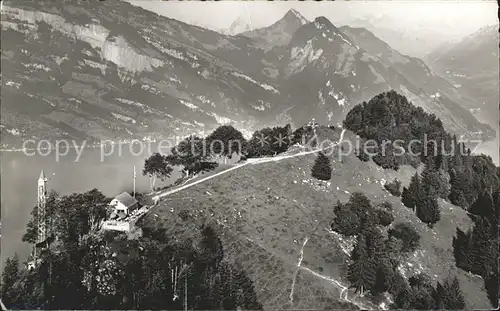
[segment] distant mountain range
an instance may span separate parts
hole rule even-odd
[[[499,80],[499,25],[493,25],[481,29],[465,38],[457,43],[444,45],[427,56],[426,60],[431,67],[437,72],[445,77],[464,93],[476,99],[476,101],[469,102],[465,102],[466,107],[479,114],[481,118],[487,121],[491,124],[498,126]]]
[[[449,131],[459,134],[487,136],[493,134],[490,127],[477,121],[470,112],[459,105],[471,98],[433,72],[422,60],[402,55],[365,29],[345,27],[338,28],[323,16],[309,22],[293,9],[271,26],[248,31],[235,28],[234,32],[244,31],[234,37],[164,17],[125,2],[31,2],[6,2],[2,12],[2,79],[1,131],[3,145],[18,145],[25,138],[42,139],[111,140],[153,139],[193,133],[203,134],[222,124],[232,123],[249,135],[253,130],[266,126],[289,123],[297,127],[314,118],[323,123],[338,124],[353,106],[382,92],[393,89],[407,96],[412,102],[439,117]]]
[[[449,41],[453,41],[461,39],[455,34],[450,34],[450,32],[426,24],[424,20],[420,23],[406,23],[400,30],[393,25],[398,25],[399,21],[390,16],[384,15],[376,15],[371,17],[357,18],[352,20],[348,20],[346,24],[358,28],[365,28],[377,35],[381,39],[388,43],[395,49],[404,54],[410,55],[418,57],[423,57],[438,47],[444,40]]]

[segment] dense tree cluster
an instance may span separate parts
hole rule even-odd
[[[3,267],[2,278],[1,283],[0,294],[3,303],[7,306],[14,306],[16,307],[21,305],[23,293],[19,290],[22,286],[19,283],[21,279],[21,273],[19,263],[19,259],[16,253],[15,257],[7,258]]]
[[[438,197],[446,196],[448,181],[444,178],[440,180],[440,173],[434,169],[429,164],[424,170],[421,177],[417,172],[412,178],[408,188],[404,187],[402,194],[402,201],[405,206],[414,210],[418,218],[423,222],[427,224],[431,227],[440,220],[440,208],[438,202]]]
[[[182,166],[182,169],[186,176],[191,176],[201,172],[211,170],[217,167],[217,163],[211,161],[210,157],[213,156],[208,148],[204,139],[193,135],[187,137],[176,146],[171,149],[171,153],[167,156],[167,160],[171,165],[178,166]]]
[[[247,141],[244,137],[242,133],[230,125],[221,125],[210,134],[206,138],[206,144],[211,154],[231,158],[233,153],[246,154],[248,145]]]
[[[186,176],[191,176],[201,172],[212,170],[218,166],[217,162],[213,162],[214,158],[231,158],[234,152],[243,155],[247,154],[248,143],[240,131],[229,125],[224,125],[217,128],[205,138],[203,138],[193,135],[187,137],[171,149],[169,155],[163,155],[155,153],[146,159],[143,170],[143,175],[148,175],[151,179],[151,188],[153,191],[156,178],[164,179],[170,177],[174,167],[179,166]]]
[[[356,243],[351,255],[351,262],[348,267],[348,279],[352,287],[358,292],[362,293],[368,290],[374,294],[379,294],[386,291],[395,290],[398,277],[396,271],[402,243],[397,241],[397,238],[385,239],[381,231],[381,226],[387,226],[393,221],[392,210],[392,205],[388,202],[384,202],[377,207],[373,207],[369,199],[363,193],[353,193],[347,203],[343,204],[338,202],[334,209],[335,215],[331,229],[347,236],[351,236],[356,235]]]
[[[449,197],[450,202],[463,208],[468,208],[474,203],[483,191],[488,191],[490,194],[500,189],[500,183],[499,179],[500,173],[500,169],[494,165],[492,159],[488,156],[483,155],[473,156],[469,154],[463,155],[459,153],[455,153],[455,155],[451,158],[448,172],[450,177],[450,183],[451,187]]]
[[[2,299],[8,308],[17,309],[43,309],[54,310],[85,309],[160,309],[181,310],[185,308],[203,310],[226,310],[245,309],[258,310],[263,308],[257,299],[252,282],[241,268],[225,260],[222,244],[215,230],[209,226],[202,226],[198,239],[170,240],[163,230],[145,230],[141,240],[128,240],[124,234],[112,233],[100,234],[94,231],[61,244],[55,243],[38,255],[39,261],[34,269],[28,270],[20,267],[16,257],[7,260],[2,276]],[[79,225],[82,219],[68,218],[69,226],[58,227],[57,235],[65,237],[74,236],[72,225]],[[72,198],[77,206],[83,198],[76,198],[77,194]],[[72,210],[84,209],[74,206]],[[69,198],[60,198],[68,202]]]
[[[338,203],[335,207],[336,216],[332,225],[332,229],[344,235],[356,235],[356,242],[350,257],[350,262],[347,268],[347,278],[350,283],[350,287],[363,295],[367,293],[374,297],[381,297],[386,292],[391,294],[394,299],[391,309],[462,309],[466,306],[457,278],[451,276],[442,283],[438,283],[434,288],[429,277],[423,274],[413,276],[407,281],[399,272],[398,267],[408,254],[414,252],[419,246],[420,237],[413,227],[407,223],[398,223],[388,230],[387,239],[382,232],[382,226],[392,223],[392,205],[388,202],[384,202],[374,208],[366,197],[360,193],[354,193],[346,204]]]
[[[397,295],[406,281],[400,274],[397,269],[402,259],[410,252],[416,250],[420,238],[417,232],[407,224],[397,224],[390,230],[387,239],[382,232],[382,228],[388,226],[394,221],[391,202],[383,202],[374,208],[369,199],[362,193],[353,193],[347,203],[338,202],[334,209],[335,217],[332,223],[332,230],[347,236],[356,236],[356,243],[350,257],[351,261],[348,266],[347,277],[352,288],[357,292],[363,293],[367,291],[376,296],[386,292]]]
[[[420,274],[410,277],[408,284],[405,284],[394,299],[394,303],[391,305],[391,309],[405,309],[428,310],[441,310],[443,309],[458,310],[465,308],[465,302],[458,279],[455,277],[449,276],[443,283],[437,282],[436,287],[433,286],[430,278],[424,274]]]
[[[469,210],[475,212],[469,214],[474,222],[474,226],[469,231],[465,232],[457,228],[457,232],[453,240],[454,255],[457,267],[469,272],[482,276],[484,280],[489,299],[494,307],[498,306],[499,288],[498,260],[499,254],[499,242],[498,233],[499,211],[500,192],[496,192],[492,196],[488,191],[484,191]]]
[[[285,125],[287,126],[282,127],[278,126],[271,128],[268,127],[255,132],[252,137],[248,142],[248,152],[247,157],[252,157],[273,156],[287,151],[293,140],[292,130],[290,124]]]
[[[396,169],[403,164],[416,164],[420,162],[425,164],[425,168],[421,175],[415,174],[408,188],[403,188],[402,195],[402,200],[405,205],[413,209],[421,220],[431,226],[441,218],[437,199],[441,198],[465,209],[469,208],[480,196],[482,191],[496,192],[499,188],[500,169],[494,165],[490,157],[483,155],[471,155],[464,145],[445,131],[441,121],[433,115],[424,112],[422,108],[413,106],[405,97],[391,91],[376,96],[369,101],[355,107],[348,113],[343,125],[357,134],[364,140],[373,140],[377,142],[376,146],[369,151],[377,154],[372,159],[382,167]],[[357,156],[364,160],[370,159],[366,153],[362,152]],[[411,151],[419,157],[409,155],[407,151]],[[412,140],[420,143],[414,144],[408,144]],[[397,192],[393,187],[388,185],[392,191]],[[397,145],[393,144],[398,141],[403,143]]]
[[[327,181],[331,179],[332,169],[331,162],[330,158],[323,153],[324,152],[319,152],[317,157],[311,170],[311,176],[319,180]]]
[[[453,241],[456,264],[460,268],[480,275],[484,278],[487,291],[493,306],[498,305],[498,241],[500,177],[500,168],[496,167],[490,157],[483,155],[472,155],[465,145],[444,131],[441,121],[434,116],[426,113],[420,108],[415,107],[403,96],[392,91],[377,96],[368,102],[357,106],[349,112],[344,123],[345,127],[353,131],[365,139],[374,139],[379,145],[388,140],[393,142],[399,139],[405,142],[415,139],[421,142],[429,142],[413,145],[412,152],[420,152],[419,162],[424,163],[425,168],[421,175],[415,174],[412,178],[409,186],[403,188],[401,198],[404,205],[414,210],[417,216],[431,227],[440,219],[439,197],[467,210],[474,223],[474,227],[466,233],[457,228],[457,234]],[[408,164],[408,157],[393,154],[386,150],[386,154],[373,156],[373,161],[385,168],[397,168],[402,164]],[[412,297],[420,297],[417,306],[428,308],[431,304],[424,302],[429,295],[415,288]],[[368,160],[367,156],[360,155],[364,160]]]
[[[378,143],[369,153],[374,153],[373,160],[382,167],[397,169],[404,164],[418,164],[418,159],[409,154],[410,148],[414,155],[421,154],[419,158],[423,159],[428,158],[425,151],[434,150],[420,144],[409,144],[413,140],[422,142],[427,141],[435,141],[439,147],[442,143],[448,150],[452,139],[444,130],[441,120],[432,115],[427,113],[420,107],[415,107],[403,96],[393,91],[382,93],[369,101],[356,106],[348,113],[344,121],[344,127],[354,132],[364,139],[374,140]],[[384,142],[392,142],[385,145]],[[367,156],[363,154],[363,159]]]
[[[317,140],[315,136],[315,131],[313,126],[315,126],[318,124],[314,124],[310,123],[308,124],[303,126],[296,129],[292,134],[292,144],[298,144],[305,145],[303,146],[310,144],[312,148],[313,147],[317,144]]]
[[[383,204],[378,208],[373,207],[370,201],[363,193],[355,192],[351,196],[348,202],[344,203],[338,202],[334,207],[334,212],[335,216],[331,225],[332,230],[344,235],[349,236],[357,235],[363,231],[377,225],[381,225],[381,219],[378,217],[385,212],[390,212],[391,208],[386,205],[388,204]],[[384,218],[383,221],[384,225],[389,221],[392,215]]]
[[[65,196],[60,196],[55,192],[50,192],[47,197],[46,212],[48,234],[56,236],[59,242],[70,244],[80,240],[88,233],[100,229],[101,222],[107,217],[107,206],[111,199],[105,197],[98,189],[93,189],[83,193],[76,193]],[[25,233],[21,239],[25,242],[33,244],[37,242],[37,206],[35,206],[31,213],[31,217],[27,224]]]

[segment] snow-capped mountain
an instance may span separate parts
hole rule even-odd
[[[289,123],[299,127],[314,117],[319,121],[338,123],[353,106],[389,89],[399,90],[425,109],[436,114],[450,131],[461,134],[476,132],[488,133],[489,128],[475,120],[469,112],[454,104],[456,99],[439,86],[427,91],[425,81],[432,78],[432,71],[423,67],[417,76],[396,62],[388,62],[374,45],[363,45],[345,29],[335,27],[327,18],[319,17],[310,23],[293,9],[273,25],[234,36],[227,35],[167,18],[124,2],[82,2],[72,3],[44,2],[11,2],[2,7],[2,85],[1,126],[3,143],[14,144],[26,138],[42,139],[123,140],[135,138],[146,139],[206,132],[221,124],[231,123],[247,132],[266,126]],[[441,102],[449,100],[449,104],[435,104],[439,93]],[[416,60],[410,63],[416,68],[421,64]]]

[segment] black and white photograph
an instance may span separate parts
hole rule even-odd
[[[489,0],[256,1],[62,0],[1,0],[0,185],[0,304],[2,310],[488,310],[499,308],[500,161],[499,156],[499,4]]]

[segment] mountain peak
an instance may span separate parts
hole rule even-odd
[[[290,9],[285,15],[283,18],[283,19],[291,21],[297,21],[302,25],[304,25],[308,23],[308,21],[306,18],[305,19],[301,13],[294,9]]]
[[[320,16],[315,18],[314,23],[317,28],[322,29],[326,27],[327,28],[332,28],[336,29],[336,28],[327,18],[323,16]]]

